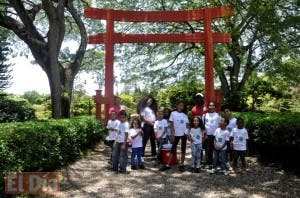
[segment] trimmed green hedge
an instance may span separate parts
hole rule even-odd
[[[297,157],[300,151],[300,113],[290,113],[282,114],[278,113],[272,114],[244,113],[235,113],[236,118],[239,116],[244,118],[245,120],[246,127],[248,131],[250,139],[249,142],[249,147],[250,153],[254,154],[258,154],[259,159],[263,162],[268,163],[280,163],[283,168],[299,168],[299,161]]]
[[[8,96],[0,96],[0,110],[1,108],[0,115],[0,123],[6,122],[21,121],[26,121],[31,120],[36,118],[35,114],[35,110],[31,107],[27,100],[23,99],[18,99],[12,98]]]
[[[60,120],[34,121],[11,123],[6,123],[0,124],[0,169],[2,173],[8,172],[31,171],[51,171],[75,161],[83,156],[83,153],[86,149],[94,147],[106,134],[106,130],[96,119],[88,117],[77,118]],[[1,186],[3,186],[3,174],[2,176],[2,182]]]
[[[280,114],[269,114],[247,113],[234,113],[237,118],[239,116],[244,118],[245,120],[246,127],[249,131],[250,137],[254,142],[261,144],[285,145],[300,145],[300,113]]]

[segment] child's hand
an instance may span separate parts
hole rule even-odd
[[[173,142],[175,138],[175,136],[173,134],[169,137],[171,138],[171,142]]]
[[[122,150],[125,150],[126,148],[126,144],[124,142],[121,147]]]

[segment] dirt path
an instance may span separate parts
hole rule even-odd
[[[60,187],[60,192],[57,197],[130,197],[248,197],[300,197],[300,177],[287,174],[283,171],[268,167],[263,167],[258,164],[254,158],[247,158],[249,169],[245,175],[231,173],[227,176],[220,174],[211,175],[209,171],[205,169],[200,173],[192,173],[188,171],[181,173],[175,165],[172,169],[165,172],[158,171],[159,167],[154,165],[151,158],[145,156],[145,170],[131,171],[129,163],[127,167],[129,174],[117,174],[108,170],[109,166],[107,162],[109,148],[102,144],[99,144],[96,149],[83,159],[65,169],[61,170],[62,179]],[[186,164],[188,164],[190,156],[188,154]]]

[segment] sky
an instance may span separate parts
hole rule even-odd
[[[10,62],[14,64],[11,68],[12,68],[11,76],[13,77],[11,81],[12,85],[7,89],[5,91],[9,93],[12,93],[16,95],[21,95],[27,91],[31,91],[35,90],[41,94],[49,94],[50,92],[48,80],[46,74],[39,65],[30,63],[33,58],[31,55],[29,58],[19,56],[11,59]],[[94,83],[94,81],[91,76],[91,74],[81,73],[83,74],[79,74],[79,82],[85,82],[85,89],[89,95],[95,95],[95,91],[98,87],[98,85]]]

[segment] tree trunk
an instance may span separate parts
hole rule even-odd
[[[87,44],[87,34],[82,20],[71,0],[59,1],[44,0],[39,3],[31,2],[27,1],[9,0],[5,7],[12,10],[16,16],[0,11],[0,26],[11,30],[22,40],[27,44],[36,61],[46,73],[48,78],[51,94],[52,118],[69,118],[74,79],[80,68],[85,52]],[[68,11],[78,28],[80,35],[80,45],[72,61],[67,65],[62,65],[59,59],[59,55],[65,35],[65,11]],[[44,30],[42,31],[47,32],[46,38],[43,32],[41,34],[35,24],[35,16],[42,10],[44,11],[45,19],[49,26],[49,30]]]

